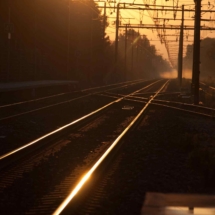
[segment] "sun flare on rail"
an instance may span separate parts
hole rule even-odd
[[[54,215],[59,215],[63,210],[69,203],[79,191],[86,182],[90,177],[92,173],[91,171],[90,171],[86,173],[78,183],[77,185],[66,199],[60,206],[53,214]]]

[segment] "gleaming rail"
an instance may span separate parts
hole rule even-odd
[[[111,145],[105,152],[89,170],[79,181],[78,183],[67,197],[62,203],[55,211],[52,215],[67,214],[72,214],[71,208],[71,204],[73,204],[73,200],[78,196],[82,196],[82,189],[86,184],[88,179],[96,172],[97,168],[99,168],[108,157],[112,151],[116,146],[122,139],[136,124],[155,97],[162,91],[169,81],[168,79],[159,89],[150,99],[144,106],[140,112],[138,114],[132,121],[123,131],[113,142]]]
[[[98,109],[93,111],[88,114],[81,117],[63,126],[36,139],[24,145],[5,154],[0,156],[0,166],[2,166],[9,162],[10,159],[14,159],[19,156],[20,152],[22,155],[24,152],[29,150],[29,148],[37,144],[38,146],[42,141],[47,140],[47,142],[49,138],[52,138],[52,136],[57,135],[61,132],[81,122],[106,109],[112,105],[121,101],[126,98],[152,86],[157,83],[161,81],[162,80],[157,80],[144,87],[133,92],[127,95],[124,95],[119,98],[118,98],[112,102],[109,103],[102,107],[98,108]]]
[[[6,155],[1,156],[0,163],[5,162],[3,161],[7,160],[9,164],[10,164],[9,160],[11,159],[13,160],[12,162],[14,162],[13,158],[14,159],[13,155],[14,156],[18,156],[15,159],[18,163],[19,157],[21,154],[21,158],[23,154],[27,153],[28,150],[29,149],[29,153],[32,152],[32,149],[30,149],[33,145],[39,144],[42,140],[44,140],[49,137],[50,137],[55,133],[60,133],[60,131],[64,130],[68,127],[62,127],[51,133],[47,134],[50,136],[46,136],[46,135],[41,138],[39,138],[35,141],[32,141],[30,145],[28,144],[18,149],[11,152]],[[114,103],[118,103],[123,100],[130,95],[133,94],[137,93],[145,89],[148,89],[153,86],[157,83],[160,83],[160,79],[159,81],[156,81],[134,92],[127,95],[122,96],[120,99],[118,97],[113,103],[109,103],[110,106],[114,104]],[[90,115],[87,115],[73,122],[72,123],[74,124],[67,125],[65,125],[69,127],[82,121],[87,118],[90,118]],[[97,115],[95,114],[101,111],[101,109],[95,110],[97,111],[92,112],[92,115]],[[105,109],[108,108],[106,107],[108,106],[101,107]],[[26,150],[27,148],[27,151],[24,150]]]
[[[96,95],[102,92],[112,91],[113,90],[126,88],[133,85],[146,82],[148,80],[141,80],[136,81],[128,82],[123,83],[105,86],[87,89],[78,92],[89,92],[85,95],[80,96],[70,99],[66,99],[65,101],[57,102],[56,102],[52,104],[33,109],[19,113],[12,114],[8,116],[2,116],[0,119],[0,121],[10,120],[18,117],[33,113],[51,108],[61,105],[63,105],[79,100],[84,99],[87,97],[94,95]],[[40,99],[27,101],[25,102],[16,103],[8,105],[0,106],[0,109],[3,109],[19,105],[30,103],[37,101],[40,101],[46,98],[42,98]],[[104,89],[102,88],[107,88],[108,87],[109,89],[102,90]],[[46,97],[48,98],[52,98],[55,96],[50,96],[52,97]],[[94,92],[92,90],[99,90]]]

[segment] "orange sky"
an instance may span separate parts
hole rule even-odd
[[[141,12],[138,10],[120,10],[121,21],[123,25],[129,23],[134,24],[138,24],[142,21],[143,24],[153,24],[153,22],[149,15],[147,11]],[[167,51],[166,50],[165,45],[161,43],[157,35],[159,33],[155,30],[141,29],[139,33],[147,35],[147,36],[151,43],[155,45],[157,50],[157,53],[162,54],[164,58],[168,59]],[[170,53],[171,57],[176,59],[177,58],[179,35],[178,37],[179,31],[177,30],[168,30],[166,34],[174,36],[168,36],[168,41]],[[115,40],[115,25],[114,23],[116,15],[116,11],[107,8],[107,16],[109,17],[108,22],[109,20],[109,26],[106,31],[109,36],[111,40]],[[151,4],[155,1],[157,6],[158,5],[173,6],[173,1],[159,0],[139,0],[131,1],[127,0],[125,1],[120,1],[121,4],[122,2],[139,4],[146,3]],[[192,30],[185,30],[184,33],[184,56],[186,52],[186,45],[193,42],[193,34]],[[178,5],[186,4],[185,8],[190,9],[194,9],[194,4],[193,0],[178,0]],[[185,19],[190,19],[189,21],[185,21],[184,25],[193,25],[193,19],[194,13],[190,12],[185,12]],[[164,18],[173,18],[173,12],[168,12],[162,11],[164,12],[157,12],[156,16]],[[167,24],[176,25],[181,23],[180,18],[181,20],[181,12],[177,12],[176,18],[180,20],[169,20]],[[202,38],[209,37],[214,37],[214,33],[208,31],[204,31],[200,34]],[[215,14],[211,13],[202,14],[202,18],[207,19],[215,19]],[[208,4],[208,0],[202,0],[202,9],[206,10],[209,8]],[[201,24],[208,26],[209,23],[211,27],[215,27],[215,22],[202,22]],[[210,2],[210,8],[212,8],[214,2]],[[120,32],[123,32],[124,29],[120,29]],[[155,14],[151,10],[151,15]],[[162,20],[159,24],[163,24]],[[113,5],[113,3],[109,5]]]

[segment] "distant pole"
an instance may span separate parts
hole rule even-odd
[[[8,59],[7,67],[8,65],[7,72],[7,81],[9,81],[10,77],[10,48],[11,32],[11,13],[10,2],[9,0],[8,15],[8,57],[7,61]]]
[[[90,23],[91,21],[90,26],[90,72],[88,76],[88,83],[89,81],[91,85],[91,79],[93,72],[93,12],[91,9],[91,18]]]
[[[34,21],[34,71],[33,78],[34,82],[36,80],[37,68],[37,4],[35,4],[35,8]]]
[[[191,89],[193,96],[194,94],[194,104],[198,105],[199,103],[199,83],[200,65],[200,32],[201,14],[201,0],[194,0],[195,4],[195,17],[194,32],[194,36],[193,55],[193,61],[192,80]]]
[[[133,73],[133,61],[134,47],[133,49],[134,45],[134,31],[132,28],[132,51],[131,55],[132,53],[131,60],[131,73]]]
[[[105,45],[105,34],[106,20],[106,2],[104,2],[104,9],[103,22],[103,39]]]
[[[115,57],[114,68],[116,74],[117,71],[118,56],[118,36],[119,22],[119,7],[120,3],[117,3],[117,8],[116,21],[116,25],[115,40]]]
[[[180,86],[181,88],[182,83],[182,79],[183,63],[183,37],[184,33],[183,35],[184,27],[184,5],[182,5],[182,19],[180,33],[179,46],[178,67],[178,77]]]
[[[125,60],[124,63],[125,63],[124,70],[124,78],[126,82],[127,79],[126,69],[127,65],[127,32],[128,34],[127,30],[128,26],[126,23],[125,32],[125,47],[124,60]]]
[[[71,12],[70,7],[71,1],[69,1],[68,17],[68,38],[67,53],[67,72],[66,76],[67,80],[69,80],[70,64],[70,41],[71,27],[70,25],[71,21]]]
[[[139,39],[138,39],[136,47],[136,52],[137,50],[136,55],[136,68],[135,66],[136,70],[135,72],[137,77],[135,78],[139,78]]]
[[[22,79],[22,75],[21,77],[22,71],[22,61],[23,55],[22,57],[23,53],[22,48],[22,44],[20,40],[19,42],[19,78],[20,82]]]

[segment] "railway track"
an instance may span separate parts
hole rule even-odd
[[[61,108],[57,106],[55,109],[48,110],[45,112],[40,112],[35,115],[27,116],[14,120],[7,122],[3,121],[0,125],[1,129],[0,132],[0,136],[6,137],[2,139],[2,143],[0,146],[0,150],[1,154],[3,154],[13,150],[21,146],[20,143],[27,142],[32,142],[32,140],[45,135],[45,134],[50,133],[54,130],[57,130],[65,125],[69,125],[67,127],[80,118],[86,118],[90,112],[94,113],[94,110],[101,110],[102,106],[104,110],[109,105],[114,103],[117,99],[109,98],[111,99],[103,98],[99,98],[98,95],[94,95],[77,102],[71,104]],[[153,87],[150,84],[157,81],[146,81],[136,84],[132,83],[132,85],[125,85],[118,87],[111,88],[112,92],[122,92],[124,89],[129,94],[148,85],[150,85],[149,87]],[[13,142],[13,144],[10,143]]]
[[[112,135],[106,134],[109,140],[99,140],[100,144],[103,143],[102,146],[99,146],[99,150],[96,153],[96,149],[87,149],[86,144],[83,152],[78,151],[81,153],[82,162],[85,163],[85,168],[89,166],[95,158],[95,157],[100,156],[101,152],[100,150],[105,150],[112,140],[122,129],[125,125],[129,123],[134,116],[137,111],[140,110],[142,105],[136,106],[128,111],[127,108],[127,103],[128,102],[124,103],[123,99],[129,95],[126,95],[119,99],[118,99],[94,112],[89,115],[85,116],[69,125],[67,125],[63,128],[58,129],[58,132],[63,130],[63,129],[88,117],[101,111],[101,109],[105,109],[109,106],[113,106],[109,111],[107,115],[96,116],[93,122],[88,121],[86,128],[82,127],[80,131],[76,131],[73,135],[69,136],[69,140],[61,140],[58,135],[53,138],[52,133],[48,134],[51,138],[51,139],[46,140],[47,136],[38,139],[20,148],[1,156],[0,161],[2,167],[0,181],[1,193],[2,195],[6,194],[6,199],[10,197],[9,193],[13,196],[13,192],[24,192],[22,191],[15,191],[25,185],[18,184],[26,180],[26,178],[31,178],[27,183],[31,183],[32,178],[32,174],[37,174],[32,172],[43,170],[44,161],[46,164],[46,168],[49,169],[48,167],[51,161],[51,165],[58,165],[58,159],[55,159],[61,156],[56,154],[64,152],[65,154],[65,148],[70,144],[71,149],[75,149],[71,145],[71,140],[75,141],[74,138],[77,139],[77,136],[84,136],[86,143],[89,138],[89,134],[84,134],[84,132],[89,132],[90,129],[95,129],[95,124],[99,124],[104,121],[107,121],[106,117],[115,122],[116,118],[115,116],[121,117],[121,123],[116,125],[112,126]],[[16,203],[12,210],[12,212],[17,211],[23,211],[27,210],[28,206],[23,205],[19,202],[17,207]],[[42,139],[43,140],[48,143],[52,140],[52,143],[54,138],[54,142],[52,146],[49,146],[48,145],[44,153],[44,146],[38,149],[38,145],[41,144]],[[4,202],[1,208],[4,213],[11,213],[10,203],[14,204],[13,200],[6,206]],[[160,82],[165,82],[163,81],[156,81],[131,93],[139,92],[145,89],[150,89],[150,87]],[[94,152],[92,158],[88,157],[89,150]],[[105,128],[102,126],[101,133],[103,138],[104,132]],[[98,136],[96,133],[96,137],[95,144],[98,145]],[[49,172],[50,175],[45,177],[53,177],[53,175]],[[62,172],[68,170],[67,168],[73,168],[67,166],[66,170],[62,170]],[[38,204],[37,200],[32,201],[36,204]],[[95,147],[91,143],[89,147]],[[77,167],[77,171],[81,171],[79,167]],[[42,146],[47,143],[42,142]],[[84,160],[84,154],[87,158]],[[52,180],[50,178],[44,181]],[[28,188],[24,188],[29,191],[29,186]],[[56,162],[52,162],[53,158]],[[109,128],[110,122],[109,121],[108,126]],[[38,144],[36,148],[33,147]],[[12,193],[9,192],[11,188]],[[25,201],[23,199],[19,201]],[[110,127],[108,131],[109,134]],[[11,167],[8,169],[9,165]],[[112,114],[112,117],[109,116]],[[37,187],[40,185],[36,185]],[[26,209],[22,208],[26,207]]]
[[[64,93],[46,97],[25,101],[0,106],[1,114],[0,118],[0,122],[3,121],[8,120],[12,120],[18,117],[28,115],[34,113],[52,108],[57,107],[81,100],[96,94],[103,92],[126,88],[130,87],[134,85],[137,85],[147,81],[141,80],[137,80],[139,81],[133,81],[122,83],[105,86],[87,89],[68,93]]]
[[[158,109],[153,106],[149,111],[136,129],[130,133],[117,153],[115,159],[111,159],[112,164],[110,168],[106,167],[104,172],[101,173],[102,177],[97,180],[95,186],[89,191],[87,197],[80,202],[76,201],[72,203],[79,204],[80,207],[71,206],[60,214],[126,214],[130,215],[135,214],[140,214],[146,192],[177,193],[188,193],[215,194],[215,189],[210,185],[206,190],[200,178],[202,173],[199,169],[196,171],[201,173],[197,174],[187,166],[187,161],[189,157],[187,153],[183,148],[183,143],[186,139],[181,140],[185,131],[184,126],[187,126],[185,122],[192,119],[191,123],[188,123],[191,130],[193,127],[189,125],[194,122],[196,118],[181,114],[183,121],[179,122],[175,112],[167,109]],[[203,126],[203,120],[199,120]]]
[[[4,108],[8,107],[15,106],[23,104],[32,103],[32,102],[34,103],[38,101],[41,101],[54,98],[59,98],[64,96],[76,94],[83,93],[92,93],[97,91],[98,90],[107,90],[113,88],[115,86],[122,86],[126,84],[137,83],[145,80],[135,80],[133,81],[121,82],[119,83],[108,85],[101,86],[89,88],[84,89],[80,90],[76,90],[74,91],[61,93],[57,94],[52,94],[54,95],[40,97],[33,99],[25,100],[21,100],[16,102],[3,104],[0,104],[0,108]],[[68,99],[67,96],[66,99]]]
[[[93,176],[90,182],[81,190],[82,183],[87,180],[90,174],[86,173],[79,183],[56,211],[54,214],[122,214],[139,214],[141,206],[140,203],[143,203],[144,197],[144,193],[146,188],[142,187],[144,191],[137,191],[141,188],[140,184],[150,183],[150,180],[155,181],[156,174],[151,178],[134,170],[135,168],[140,169],[140,162],[147,169],[148,163],[145,163],[147,157],[142,156],[146,154],[142,151],[145,147],[141,143],[145,139],[144,135],[138,134],[138,132],[133,132],[134,134],[126,138],[123,142],[130,149],[121,149],[123,146],[113,155],[109,158],[111,161],[107,161],[103,166],[98,167],[98,171],[93,172]],[[148,157],[153,156],[152,162],[158,160],[160,152],[165,156],[161,158],[168,161],[172,160],[172,165],[163,165],[163,163],[156,163],[156,165],[161,167],[161,176],[163,171],[168,172],[168,171],[172,172],[171,167],[181,171],[181,169],[175,166],[175,157],[176,152],[180,155],[179,159],[182,165],[183,160],[187,156],[183,156],[180,151],[179,153],[177,148],[172,148],[174,154],[169,154],[169,146],[165,149],[165,143],[162,149],[157,143],[154,152],[154,154],[148,154]],[[165,192],[168,190],[174,192],[179,192],[188,189],[184,186],[190,186],[192,179],[192,175],[187,183],[185,182],[177,183],[177,177],[177,176],[171,180],[176,180],[176,183],[171,181],[170,180],[171,185],[165,184]],[[128,194],[127,190],[134,190],[135,195],[131,195],[127,202],[123,200],[126,198],[123,193]],[[191,113],[195,115],[210,116],[208,115],[187,110],[187,113]],[[153,96],[145,103],[149,103],[153,104]],[[138,149],[135,150],[135,143],[139,142]],[[161,189],[159,184],[156,190],[163,190]],[[200,185],[195,181],[193,184],[197,183],[194,187]],[[169,142],[169,137],[171,134],[166,135]],[[163,149],[168,151],[163,154]],[[124,156],[127,152],[127,157],[123,159]],[[199,188],[194,191],[198,191],[201,192]],[[164,107],[173,108],[170,106],[166,106]],[[197,108],[202,108],[201,106],[197,106]],[[128,174],[134,174],[134,177]],[[150,135],[154,135],[152,131]],[[132,160],[131,155],[134,154]],[[134,164],[130,164],[131,160]],[[163,168],[167,167],[167,171]],[[142,202],[138,200],[142,198]],[[170,126],[172,126],[172,119],[171,122]],[[142,196],[137,194],[142,193]],[[178,109],[181,111],[185,109]],[[156,127],[154,124],[152,128]],[[164,176],[168,178],[165,173]],[[134,185],[136,181],[137,186]],[[80,187],[80,194],[78,191]],[[130,166],[134,167],[129,169]],[[133,95],[128,97],[134,97]],[[173,109],[177,111],[177,108]],[[143,123],[146,120],[142,120]],[[137,137],[137,140],[133,139]],[[212,192],[215,192],[214,188]],[[160,126],[162,127],[163,122]],[[166,159],[167,157],[171,158]],[[184,171],[188,174],[188,172]]]
[[[125,136],[136,124],[141,118],[149,105],[156,96],[165,88],[169,81],[166,81],[157,91],[144,106],[140,111],[130,123],[121,133],[113,142],[111,145],[99,159],[91,168],[80,180],[78,184],[76,185],[68,196],[57,209],[53,214],[57,215],[58,214],[64,214],[77,213],[77,206],[78,204],[80,208],[80,202],[83,202],[84,191],[85,192],[87,191],[85,190],[78,193],[81,189],[87,182],[88,178],[92,176],[94,173],[94,175],[98,174],[100,174],[95,171],[100,171],[106,167],[108,161],[106,160],[111,159],[112,159],[112,151],[116,146],[120,144],[122,140]],[[87,186],[87,188],[83,187],[88,190],[89,189]]]
[[[201,116],[208,117],[213,119],[215,116],[215,109],[203,106],[196,105],[179,102],[164,100],[162,100],[154,99],[152,103],[150,104],[157,106],[163,107],[177,111],[187,112],[188,113]],[[129,98],[125,98],[126,100],[135,102],[140,103],[146,104],[149,99],[149,98],[140,97],[136,96],[129,96]],[[117,97],[121,95],[113,94],[109,95],[101,94],[101,96],[106,96],[108,97],[119,98]],[[153,93],[151,92],[149,95],[150,95]]]
[[[0,207],[0,214],[105,214],[104,206],[107,199],[107,187],[111,186],[115,183],[111,176],[118,174],[124,167],[120,167],[126,153],[120,150],[125,144],[129,149],[126,154],[131,152],[134,140],[144,140],[144,137],[136,131],[142,131],[141,127],[147,119],[147,116],[159,112],[161,106],[170,111],[174,108],[172,105],[183,105],[175,102],[169,106],[169,100],[168,105],[164,105],[165,101],[156,100],[157,95],[168,94],[171,92],[165,92],[170,81],[160,80],[152,82],[138,89],[136,87],[132,93],[129,88],[122,95],[122,90],[101,93],[96,96],[111,97],[113,101],[98,109],[52,132],[0,157],[0,192],[3,197]],[[140,95],[151,95],[146,98],[141,98]],[[112,211],[111,214],[120,214],[122,213]],[[127,172],[126,167],[123,171]],[[142,151],[141,148],[136,151]],[[127,179],[129,181],[129,175]]]

